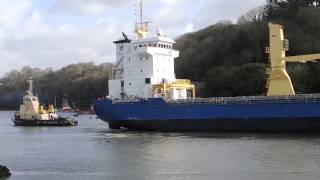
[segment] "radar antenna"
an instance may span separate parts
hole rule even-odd
[[[129,40],[128,36],[123,32],[122,33],[122,34],[125,39],[125,40]]]

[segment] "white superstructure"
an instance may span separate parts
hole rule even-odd
[[[31,77],[28,80],[29,85],[29,89],[26,91],[26,95],[23,98],[23,102],[20,106],[20,110],[14,114],[20,119],[27,120],[50,120],[57,119],[58,117],[58,115],[56,114],[52,105],[50,105],[48,110],[47,111],[43,109],[43,106],[39,104],[38,97],[34,95],[33,94],[33,87],[32,83],[33,81]]]
[[[112,75],[109,81],[109,97],[113,99],[142,98],[162,97],[173,100],[180,99],[185,99],[189,97],[194,97],[194,87],[189,80],[177,80],[175,76],[174,61],[175,58],[179,57],[179,51],[173,49],[173,45],[175,41],[163,35],[163,33],[159,30],[156,36],[150,37],[148,35],[148,23],[141,23],[137,23],[136,30],[137,38],[131,41],[123,32],[124,39],[114,42],[116,45],[116,65],[113,70]]]

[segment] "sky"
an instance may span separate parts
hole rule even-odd
[[[133,31],[136,20],[135,11],[138,7],[137,4],[138,0],[0,0],[0,77],[6,73],[14,69],[20,70],[24,66],[43,68],[50,67],[54,69],[60,68],[69,64],[92,61],[97,64],[115,61],[115,48],[112,42],[120,38],[123,31],[131,37],[135,36]],[[143,0],[144,12],[143,19],[152,21],[151,26],[152,34],[159,28],[169,37],[176,38],[188,32],[193,32],[223,20],[229,20],[236,22],[239,17],[251,9],[264,4],[265,0],[149,0]]]

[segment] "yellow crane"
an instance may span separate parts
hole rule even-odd
[[[267,86],[268,90],[267,95],[270,96],[281,96],[296,95],[292,84],[291,79],[286,70],[286,62],[297,62],[304,63],[312,61],[320,60],[320,54],[314,54],[295,56],[286,57],[286,53],[289,49],[289,41],[286,39],[284,39],[283,26],[277,24],[269,23],[269,31],[270,47],[267,48],[267,54],[268,52],[271,64],[271,68],[267,69],[268,79]]]

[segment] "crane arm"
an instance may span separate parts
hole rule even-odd
[[[296,56],[286,57],[283,59],[287,62],[298,62],[307,63],[305,62],[320,60],[320,54],[312,54],[310,55],[306,55]]]

